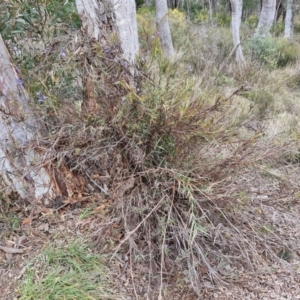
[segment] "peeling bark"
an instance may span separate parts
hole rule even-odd
[[[40,199],[44,196],[53,197],[51,177],[45,168],[39,166],[40,158],[38,154],[31,145],[39,135],[40,127],[28,105],[28,96],[25,90],[18,70],[13,65],[5,45],[0,34],[0,130],[1,134],[0,145],[0,176],[3,181],[5,186],[9,186],[13,190],[17,192],[21,198],[36,199]]]
[[[129,63],[133,63],[139,50],[136,15],[135,0],[76,0],[76,2],[78,13],[82,21],[82,27],[85,33],[90,37],[94,38],[103,46],[111,44],[110,38],[112,33],[116,33],[123,53],[123,58],[127,60]]]

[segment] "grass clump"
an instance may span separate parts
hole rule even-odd
[[[249,100],[254,102],[254,106],[253,104],[250,109],[254,109],[257,110],[253,113],[259,118],[257,119],[262,119],[270,114],[270,112],[273,108],[274,104],[274,97],[268,91],[264,90],[252,90],[254,91],[246,92],[242,95]]]
[[[290,65],[292,65],[296,63],[300,56],[299,44],[298,43],[294,41],[284,40],[280,40],[280,43],[278,49],[279,53],[277,61],[277,66],[282,68],[283,67]]]
[[[56,241],[44,250],[26,266],[25,278],[19,292],[20,296],[19,299],[24,300],[39,299],[44,300],[67,299],[71,300],[94,299],[120,299],[120,295],[114,290],[111,283],[111,279],[108,274],[107,268],[104,264],[101,256],[92,252],[88,246],[86,241],[79,240],[67,241],[67,246],[61,245]]]

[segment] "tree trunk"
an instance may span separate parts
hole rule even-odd
[[[256,30],[255,37],[264,38],[270,34],[270,30],[272,26],[275,17],[276,7],[276,0],[263,0],[262,4],[262,8],[258,25]]]
[[[283,22],[285,20],[286,10],[286,8],[283,2],[285,0],[277,0],[276,3],[276,8],[275,19],[277,23],[282,15]]]
[[[231,28],[233,39],[234,45],[236,48],[236,60],[239,65],[239,66],[243,67],[245,65],[245,61],[240,43],[240,28],[242,13],[243,0],[230,0],[231,6],[231,17],[232,15],[231,24]]]
[[[287,0],[286,14],[285,19],[285,23],[284,36],[285,38],[289,38],[292,37],[293,33],[293,0]]]
[[[212,0],[209,0],[209,13],[210,21],[212,21],[213,13],[213,9]]]
[[[178,6],[178,0],[168,0],[168,7],[172,9],[176,9]]]
[[[108,45],[112,42],[109,39],[109,34],[113,32],[117,33],[118,38],[123,54],[123,58],[127,60],[129,63],[133,63],[139,50],[136,15],[135,0],[80,0],[76,0],[76,2],[78,13],[82,21],[82,25],[83,29],[89,37],[95,38],[103,46]]]
[[[133,66],[134,62],[139,50],[136,15],[135,0],[76,0],[76,4],[79,16],[82,22],[82,29],[87,36],[95,39],[103,50],[105,55],[114,60],[116,64],[121,64],[127,72],[123,79],[125,79],[128,85],[135,89],[135,70]],[[87,60],[86,65],[91,67],[83,73],[83,80],[85,89],[82,107],[85,113],[98,115],[100,112],[98,100],[95,91],[95,79],[99,76],[95,72],[95,67],[92,60]]]
[[[212,5],[212,9],[214,13],[215,13],[217,5],[217,0],[211,0]]]
[[[21,198],[33,200],[41,199],[43,197],[53,197],[54,191],[52,188],[51,177],[47,170],[41,166],[40,157],[34,148],[36,139],[39,135],[40,124],[37,122],[33,113],[28,105],[28,96],[23,85],[20,73],[13,65],[5,45],[0,34],[0,130],[1,134],[0,145],[0,167],[1,187],[8,186],[12,190],[18,193]]]
[[[157,29],[159,33],[163,52],[165,56],[170,58],[174,57],[175,53],[173,46],[171,34],[169,24],[168,17],[168,13],[167,0],[155,0],[156,12],[156,21]]]

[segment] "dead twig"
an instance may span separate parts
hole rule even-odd
[[[165,198],[164,196],[156,205],[148,214],[132,231],[128,232],[124,238],[119,244],[116,248],[113,254],[110,259],[110,261],[111,261],[119,250],[122,245],[134,234],[147,219],[151,216],[153,212],[157,210],[160,205]]]

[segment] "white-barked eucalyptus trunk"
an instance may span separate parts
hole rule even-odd
[[[233,38],[234,45],[236,53],[236,60],[239,66],[243,67],[244,65],[245,67],[245,62],[240,41],[240,27],[242,15],[243,0],[230,0],[231,6],[231,30]]]
[[[285,21],[284,37],[287,38],[288,38],[292,37],[293,33],[293,0],[287,0],[286,12]]]
[[[41,166],[41,161],[39,156],[35,149],[35,141],[39,134],[39,124],[36,120],[28,104],[28,97],[17,69],[13,65],[5,45],[0,34],[0,132],[1,136],[0,141],[0,174],[1,188],[7,188],[6,192],[15,190],[22,199],[35,200],[53,196],[51,177],[46,169]]]
[[[157,30],[159,34],[163,53],[165,56],[169,58],[173,58],[175,54],[175,50],[174,49],[170,30],[168,16],[168,11],[167,0],[155,0],[156,12],[156,20]]]
[[[94,37],[102,46],[109,43],[108,33],[112,32],[116,32],[123,54],[123,58],[127,60],[129,63],[133,63],[139,50],[136,15],[136,11],[135,0],[76,0],[77,10],[82,22],[83,29],[89,37]]]
[[[273,24],[276,12],[276,0],[263,0],[262,5],[259,21],[257,28],[256,27],[255,37],[262,38],[264,38],[270,35],[270,30]]]

